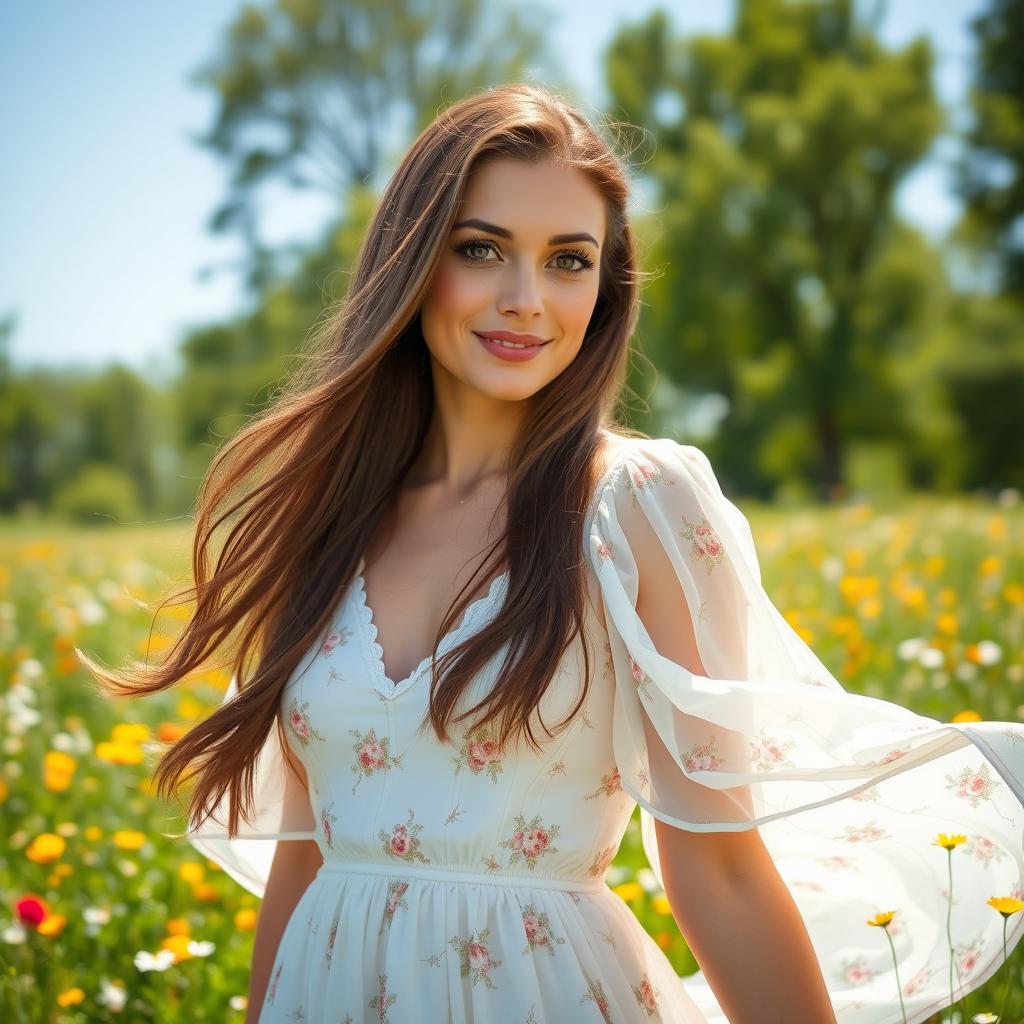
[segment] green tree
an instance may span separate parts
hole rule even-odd
[[[964,139],[966,147],[958,166],[958,186],[967,206],[959,236],[984,250],[995,265],[999,286],[1004,294],[1024,298],[1024,58],[1024,0],[991,0],[989,9],[972,22],[978,49],[970,98],[973,117]]]
[[[361,183],[376,189],[396,153],[432,119],[443,104],[483,87],[526,75],[527,66],[546,59],[543,9],[521,5],[511,11],[476,0],[273,0],[265,6],[246,2],[229,28],[222,53],[195,73],[195,81],[216,91],[218,107],[211,129],[196,140],[224,159],[231,171],[231,193],[210,219],[212,231],[239,231],[247,244],[248,285],[259,292],[274,273],[275,255],[260,240],[252,198],[258,186],[273,179],[299,189],[321,189],[340,201],[349,186]]]
[[[617,112],[652,133],[657,147],[645,170],[656,190],[660,235],[652,236],[652,256],[665,271],[649,291],[643,331],[649,358],[669,380],[690,390],[719,392],[728,402],[728,428],[716,448],[724,464],[735,466],[747,485],[765,485],[785,466],[818,478],[826,495],[844,482],[844,447],[857,432],[894,435],[901,427],[901,404],[890,364],[915,343],[906,331],[941,264],[927,256],[928,244],[897,219],[893,198],[902,179],[924,157],[944,120],[931,85],[932,53],[924,38],[895,51],[882,45],[873,27],[857,19],[851,0],[739,0],[734,27],[724,36],[675,37],[663,12],[621,30],[607,52],[607,81]],[[898,291],[884,275],[888,266],[905,287]],[[926,256],[918,268],[904,257],[911,250]]]

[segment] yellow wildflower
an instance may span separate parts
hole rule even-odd
[[[642,886],[636,882],[626,882],[614,887],[613,891],[625,901],[629,902],[640,897],[643,892]]]
[[[956,723],[973,722],[982,721],[982,716],[976,711],[972,709],[965,709],[953,715],[952,722]]]
[[[652,900],[652,905],[656,913],[668,915],[672,913],[671,905],[667,897],[663,894],[659,894]]]
[[[96,746],[95,755],[101,760],[111,764],[128,765],[136,765],[141,763],[144,757],[143,750],[135,743],[121,743],[106,741],[101,741]]]
[[[1011,897],[991,897],[986,902],[1006,918],[1024,909],[1024,901]]]
[[[66,847],[66,842],[64,838],[54,833],[42,833],[35,837],[25,851],[25,856],[35,863],[45,864],[53,862],[62,856]]]
[[[132,830],[119,830],[114,833],[112,838],[114,843],[118,848],[128,850],[137,850],[143,846],[146,841],[146,834],[140,831]]]
[[[94,842],[103,837],[103,830],[97,826],[91,825],[86,828],[83,834],[86,839]]]
[[[179,865],[178,872],[180,878],[187,883],[198,883],[203,879],[205,872],[203,865],[197,862],[187,861]]]
[[[167,921],[167,930],[169,935],[186,935],[190,933],[190,925],[186,918],[172,918]]]
[[[891,922],[896,911],[891,911],[883,912],[876,914],[873,918],[866,920],[866,924],[872,926],[887,927]]]
[[[936,839],[934,840],[933,845],[938,845],[945,849],[949,850],[967,841],[966,835],[958,834],[947,835],[946,833],[939,833]]]
[[[151,735],[149,727],[140,723],[117,723],[111,731],[112,742],[129,744],[134,743],[142,743],[148,741]]]

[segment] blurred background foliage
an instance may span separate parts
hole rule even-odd
[[[978,46],[957,186],[964,203],[961,224],[936,242],[899,217],[893,195],[942,134],[953,130],[932,86],[933,52],[925,37],[894,50],[845,0],[740,0],[730,32],[680,37],[663,11],[621,26],[604,53],[611,135],[633,166],[639,200],[635,218],[645,266],[658,272],[645,291],[627,402],[632,426],[704,446],[733,490],[768,499],[829,499],[857,493],[875,498],[915,490],[1019,489],[1024,483],[1024,217],[1024,70],[1024,3],[995,0],[973,26]],[[0,511],[27,517],[52,514],[88,522],[148,520],[187,514],[216,446],[267,401],[298,358],[310,327],[340,298],[377,195],[403,150],[443,104],[489,84],[533,77],[583,102],[546,46],[540,16],[528,7],[509,13],[469,0],[426,5],[416,0],[277,0],[264,6],[242,5],[215,57],[194,73],[195,85],[217,96],[216,117],[197,141],[230,168],[230,187],[208,228],[244,239],[248,310],[234,319],[193,328],[181,341],[182,371],[160,386],[116,363],[93,373],[14,369],[6,355],[18,316],[0,321]],[[260,240],[255,195],[269,179],[336,196],[338,213],[311,247],[275,249]]]

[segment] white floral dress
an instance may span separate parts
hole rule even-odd
[[[949,951],[946,938],[948,852],[932,843],[939,832],[968,836],[953,852],[954,995],[975,989],[1002,964],[1002,918],[985,901],[993,895],[1023,896],[1024,856],[1024,725],[996,722],[946,724],[920,716],[897,704],[844,691],[764,592],[748,520],[724,494],[703,451],[665,438],[624,441],[593,497],[584,522],[589,571],[594,572],[607,625],[590,609],[586,635],[594,678],[582,713],[538,755],[527,745],[503,753],[490,731],[456,731],[456,746],[441,746],[428,728],[418,732],[426,705],[430,658],[400,682],[387,679],[360,569],[320,642],[306,654],[281,696],[286,739],[308,772],[309,797],[286,768],[276,728],[267,739],[256,770],[256,814],[233,839],[225,833],[226,804],[189,840],[252,892],[263,895],[277,840],[316,839],[325,863],[298,902],[282,936],[259,1020],[391,1024],[623,1024],[654,1021],[687,1024],[727,1021],[701,974],[682,978],[603,878],[638,803],[647,860],[661,879],[653,817],[695,832],[758,828],[808,927],[840,1024],[902,1021],[890,944],[866,918],[898,907],[891,934],[908,1021],[920,1022],[949,1003]],[[639,515],[658,537],[686,599],[706,677],[659,654],[635,609],[639,577],[629,538]],[[556,724],[573,705],[582,679],[582,643],[577,637],[541,705],[544,723]],[[500,611],[509,580],[503,573],[440,644],[445,651]],[[497,673],[497,659],[475,679],[466,700],[475,702]],[[1008,948],[1021,939],[1024,913],[1009,919]]]

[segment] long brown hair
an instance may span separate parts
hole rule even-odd
[[[522,732],[537,746],[529,721],[568,646],[583,631],[587,596],[583,525],[588,500],[599,482],[603,430],[611,430],[639,305],[635,242],[627,218],[628,174],[612,143],[558,94],[532,84],[515,83],[486,90],[446,108],[419,136],[405,155],[378,204],[360,249],[350,291],[313,330],[302,366],[268,408],[243,427],[217,453],[199,490],[192,564],[195,584],[161,603],[195,603],[194,613],[161,665],[134,661],[115,673],[77,653],[106,696],[139,696],[164,690],[208,665],[213,654],[241,633],[229,659],[240,691],[167,749],[154,773],[155,791],[162,799],[176,793],[183,776],[196,780],[189,807],[190,827],[197,829],[229,789],[229,834],[236,833],[239,811],[249,821],[255,758],[275,725],[287,751],[279,708],[282,691],[304,654],[322,633],[419,450],[434,407],[433,385],[418,313],[469,177],[483,160],[504,157],[527,161],[554,159],[581,170],[605,197],[607,219],[596,305],[580,353],[564,371],[531,398],[531,416],[509,451],[505,536],[495,543],[440,625],[437,642],[458,622],[478,575],[506,565],[509,579],[503,612],[437,660],[432,674],[428,720],[442,743],[461,693],[490,659],[509,645],[500,673],[485,698],[454,720],[485,710],[479,726],[500,716],[499,744]],[[226,522],[231,527],[211,573],[209,562],[213,533]],[[585,686],[563,729],[583,705],[590,680],[590,661],[584,644]]]

